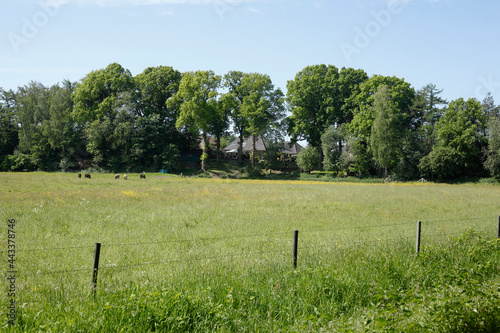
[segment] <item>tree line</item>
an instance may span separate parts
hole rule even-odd
[[[489,93],[482,102],[472,98],[446,101],[439,95],[443,92],[431,83],[417,91],[401,78],[378,75],[370,77],[361,69],[345,68],[339,69],[331,65],[316,65],[306,67],[287,83],[287,95],[273,85],[271,78],[264,74],[233,71],[221,76],[211,71],[180,72],[168,66],[151,67],[134,76],[119,64],[113,63],[103,69],[92,71],[78,82],[67,81],[48,87],[33,81],[13,91],[0,89],[0,167],[2,171],[33,170],[75,170],[95,168],[112,171],[153,171],[163,169],[174,170],[180,166],[181,155],[199,147],[200,137],[202,142],[201,167],[204,171],[210,147],[209,137],[214,138],[216,157],[220,159],[220,150],[229,137],[238,138],[240,163],[242,159],[242,144],[246,137],[263,137],[273,142],[281,142],[286,134],[294,141],[306,140],[309,146],[299,154],[297,162],[303,171],[323,170],[342,175],[380,175],[402,179],[447,179],[465,176],[500,176],[500,110]]]

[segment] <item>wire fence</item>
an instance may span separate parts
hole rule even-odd
[[[140,267],[202,262],[207,261],[220,261],[245,257],[257,258],[272,255],[284,256],[284,260],[298,260],[289,256],[292,248],[300,248],[298,256],[305,251],[330,250],[358,247],[376,244],[402,243],[407,244],[418,242],[424,245],[458,236],[462,234],[469,229],[473,229],[485,235],[489,234],[494,237],[492,217],[420,221],[422,228],[415,236],[414,222],[325,229],[307,230],[300,230],[300,241],[292,239],[292,231],[288,232],[266,233],[250,235],[238,235],[227,237],[210,237],[194,239],[180,239],[155,242],[149,242],[102,244],[103,250],[113,249],[112,253],[108,251],[101,258],[101,264],[97,263],[99,269],[125,271]],[[78,251],[79,257],[88,258],[77,267],[58,267],[53,263],[48,267],[37,267],[35,262],[25,261],[24,268],[18,271],[18,278],[81,273],[91,274],[97,268],[92,266],[91,253],[95,246],[89,245],[73,245],[64,247],[16,249],[17,251],[31,254],[36,253],[49,253],[58,258],[66,256],[76,256],[70,251]],[[149,248],[149,252],[140,258],[140,262],[132,262],[120,259],[120,254],[127,256],[127,250],[132,250],[132,258],[138,258],[137,251],[131,249],[135,247]],[[215,247],[215,243],[246,240],[237,244]],[[500,238],[500,217],[498,217],[496,238]],[[162,250],[168,257],[161,257]],[[8,251],[0,251],[2,255]]]

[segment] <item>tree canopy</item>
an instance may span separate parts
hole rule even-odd
[[[96,168],[112,171],[124,170],[137,171],[179,168],[182,154],[201,154],[201,170],[205,168],[209,155],[220,159],[221,142],[228,142],[228,138],[238,138],[238,160],[243,163],[243,141],[249,137],[270,139],[275,144],[288,135],[292,142],[306,140],[309,146],[298,160],[304,172],[319,169],[333,171],[340,175],[382,175],[402,179],[416,179],[422,176],[435,179],[447,179],[464,176],[499,176],[498,123],[500,111],[490,92],[481,103],[473,98],[448,101],[441,97],[444,90],[430,83],[417,91],[401,77],[378,75],[368,76],[364,70],[322,64],[307,66],[288,81],[286,95],[274,85],[269,74],[232,71],[220,76],[212,71],[180,72],[169,66],[149,67],[134,77],[129,70],[114,62],[103,69],[93,70],[77,82],[64,81],[49,87],[33,80],[15,91],[0,89],[0,170],[78,170]],[[198,153],[200,136],[203,142],[203,151]],[[249,157],[254,157],[256,148],[254,143]],[[215,142],[215,156],[212,152],[211,142]],[[279,150],[275,150],[273,159],[277,159]]]

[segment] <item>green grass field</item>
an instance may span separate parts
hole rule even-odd
[[[69,173],[0,173],[0,216],[5,225],[0,231],[4,276],[8,271],[8,219],[15,219],[16,325],[8,325],[9,283],[1,295],[0,326],[6,330],[22,332],[186,331],[255,332],[297,331],[381,331],[385,330],[457,332],[474,328],[493,332],[500,328],[500,319],[494,310],[500,306],[500,245],[496,239],[497,217],[500,213],[500,185],[457,185],[409,183],[385,184],[186,178],[174,175],[148,174],[145,181],[130,173],[127,181],[110,174],[92,174],[92,179],[80,179]],[[91,294],[91,273],[95,242],[102,244],[96,296]],[[293,230],[299,230],[299,255],[297,270],[292,265]],[[417,221],[422,221],[422,253],[417,257],[414,253]]]

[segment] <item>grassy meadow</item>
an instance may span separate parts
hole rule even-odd
[[[0,173],[0,216],[5,225],[0,230],[0,240],[5,276],[8,270],[7,253],[8,219],[16,219],[16,324],[7,323],[8,285],[0,295],[0,325],[5,331],[20,332],[146,332],[153,331],[196,332],[250,332],[381,331],[450,332],[471,331],[494,332],[500,330],[500,243],[496,239],[497,217],[500,213],[500,185],[409,183],[379,184],[281,180],[250,180],[194,178],[149,173],[145,181],[136,174],[128,174],[128,181],[110,174],[92,174],[92,179],[77,178],[75,173],[32,173]],[[96,295],[91,294],[91,274],[95,242],[102,244]],[[292,266],[293,230],[299,230],[298,268]],[[415,257],[415,237],[417,221],[422,221],[422,252]]]

